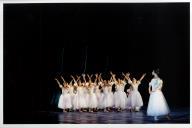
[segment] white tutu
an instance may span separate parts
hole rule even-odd
[[[69,89],[65,88],[62,88],[62,93],[59,99],[58,107],[64,109],[68,109],[72,107],[71,97],[69,93]]]
[[[78,87],[77,93],[78,95],[78,100],[79,108],[86,108],[87,107],[86,103],[85,96],[84,92],[83,87]]]
[[[103,105],[101,106],[105,107],[103,108],[110,107],[110,97],[109,93],[104,93],[103,98]]]
[[[148,105],[147,111],[147,115],[150,116],[156,116],[167,115],[170,111],[165,98],[163,94],[160,90],[158,90],[154,92],[151,92]]]
[[[72,86],[69,87],[69,92],[71,99],[72,108],[74,107],[73,100],[74,96],[73,89],[74,91],[74,87]]]
[[[110,95],[108,91],[108,87],[104,87],[103,90],[104,93],[102,94],[104,94],[103,99],[103,106],[104,108],[109,107],[110,107],[110,101],[111,103],[110,99],[111,101],[110,96]]]
[[[114,105],[114,94],[111,92],[109,92],[109,107],[113,107]]]
[[[59,98],[58,107],[58,108],[63,109],[64,108],[63,103],[63,95],[61,94]]]
[[[98,104],[96,95],[94,94],[96,93],[91,93],[90,95],[89,93],[88,100],[88,107],[91,108],[96,108]]]
[[[104,107],[103,102],[104,98],[104,94],[102,93],[100,93],[98,103],[98,107],[99,109],[103,109]]]
[[[72,104],[73,102],[73,109],[76,110],[80,108],[79,106],[78,95],[76,94],[74,94]]]
[[[95,94],[97,98],[97,108],[99,108],[100,101],[101,95],[101,91],[100,93],[99,87],[97,87],[95,93]]]
[[[115,100],[114,104],[116,108],[120,108],[125,109],[126,107],[127,101],[127,97],[125,92],[121,91],[118,91],[114,93],[114,100]]]
[[[128,97],[127,104],[128,108],[134,108],[139,107],[139,109],[142,105],[143,107],[143,101],[141,96],[139,92],[140,91],[135,90],[134,91],[130,91]]]

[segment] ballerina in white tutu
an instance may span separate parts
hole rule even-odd
[[[78,84],[77,83],[79,82],[80,76],[77,76],[77,81],[71,74],[71,78],[72,78],[74,82],[73,87],[74,87],[73,92],[73,98],[72,103],[74,112],[75,111],[80,109],[80,107],[78,97],[78,92],[77,94],[78,90]]]
[[[98,77],[98,84],[99,88],[98,86],[99,91],[98,89],[99,95],[98,104],[98,108],[99,110],[103,110],[104,108],[103,99],[104,101],[103,85],[104,87],[103,81],[102,83],[103,80],[101,76],[101,73]]]
[[[153,71],[152,74],[154,76],[150,83],[149,84],[149,94],[150,94],[147,110],[147,115],[150,116],[154,116],[154,120],[158,120],[158,118],[156,117],[166,115],[167,118],[170,119],[169,112],[170,114],[170,110],[167,103],[165,98],[161,90],[163,85],[163,83],[162,79],[160,79],[158,75],[159,73],[159,71],[157,70],[155,71]]]
[[[88,104],[89,112],[92,112],[96,110],[98,104],[97,97],[94,91],[96,84],[97,77],[96,77],[94,82],[92,82],[91,77],[92,79],[92,74],[91,76],[87,75],[89,79],[89,83],[87,88],[88,90]]]
[[[73,90],[74,92],[74,87],[72,83],[73,81],[72,79],[69,84],[68,83],[70,97],[71,99],[71,104],[72,106],[70,111],[72,111],[74,107],[73,101],[74,95]],[[64,79],[61,75],[61,79],[63,80],[64,83],[66,81]]]
[[[142,80],[145,76],[147,74],[143,74],[139,80],[136,80],[134,77],[132,81],[129,76],[131,74],[127,73],[126,75],[122,73],[124,76],[128,81],[128,82],[131,86],[131,90],[130,90],[127,103],[128,103],[128,108],[131,108],[131,110],[137,111],[141,110],[140,109],[143,105],[143,101],[141,95],[138,90],[139,85],[140,85]]]
[[[114,106],[114,95],[112,91],[112,86],[114,83],[113,81],[112,83],[112,78],[113,80],[112,76],[110,80],[108,80],[108,86],[109,100],[109,111],[111,111]]]
[[[115,77],[116,75],[111,72],[110,73],[112,76],[114,82],[116,86],[116,90],[114,94],[114,101],[115,109],[116,107],[117,111],[121,111],[125,109],[126,108],[127,100],[127,96],[125,92],[124,93],[124,88],[126,84],[127,83],[119,78],[118,79],[117,81]]]
[[[55,78],[55,79],[57,82],[62,91],[62,93],[59,99],[58,107],[64,110],[62,111],[65,112],[70,111],[68,110],[72,108],[71,99],[69,92],[69,87],[67,83],[65,82],[64,81],[64,86],[61,85],[59,81]]]

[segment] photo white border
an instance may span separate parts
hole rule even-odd
[[[192,128],[191,122],[192,116],[191,117],[192,113],[190,109],[190,124],[30,124],[3,124],[3,4],[6,3],[149,3],[154,2],[152,3],[177,2],[190,2],[190,0],[3,0],[5,1],[0,1],[0,128],[43,128],[41,127],[48,128],[65,128],[63,127],[70,128],[68,127],[73,128]],[[191,83],[190,81],[190,105],[191,106],[192,101],[191,94],[192,90]],[[190,25],[191,23],[191,16],[192,12],[191,9],[190,10]],[[191,53],[191,49],[190,52],[190,67],[191,67]],[[190,74],[191,74],[192,69],[190,68]],[[192,80],[192,76],[190,75],[190,79],[191,80]],[[191,32],[190,34],[190,38],[192,36]],[[191,24],[190,26],[190,31],[191,29]],[[192,48],[190,44],[190,49]],[[190,8],[191,8],[191,3],[190,4]],[[191,40],[190,43],[191,45]]]

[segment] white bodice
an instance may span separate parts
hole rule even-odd
[[[72,94],[73,94],[74,87],[72,86],[70,86],[69,89],[69,93]]]
[[[132,91],[138,91],[138,87],[141,83],[142,82],[138,81],[135,83],[134,83],[130,80],[128,80],[128,83],[132,86],[131,90],[132,88]]]
[[[104,87],[103,88],[103,93],[106,94],[108,93],[108,87],[106,86]]]
[[[66,94],[69,93],[69,88],[64,88],[63,86],[62,90],[62,94]]]
[[[163,82],[160,78],[153,78],[149,84],[149,87],[150,85],[152,87],[152,91],[155,91],[157,88],[161,89]],[[159,87],[160,87],[161,88],[159,88]]]

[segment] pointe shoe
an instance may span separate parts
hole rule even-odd
[[[165,117],[169,120],[171,120],[170,116],[168,115]]]
[[[160,120],[155,116],[154,119],[156,121]]]

